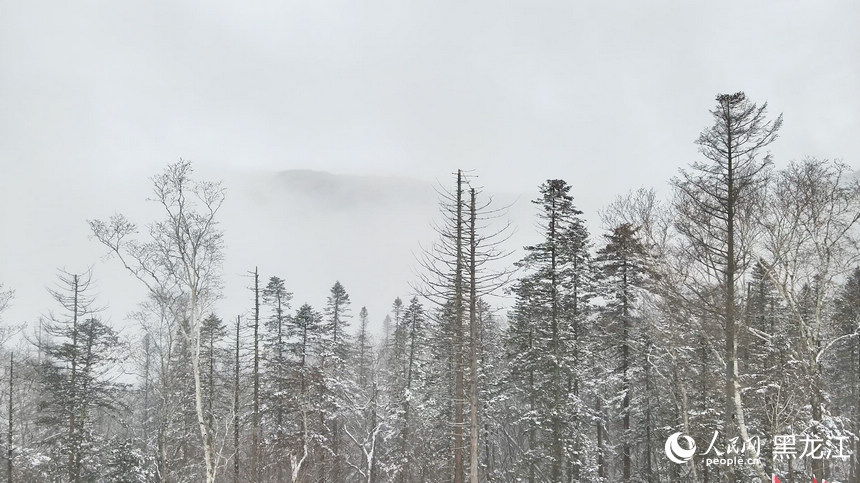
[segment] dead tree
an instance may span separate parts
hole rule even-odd
[[[467,403],[466,382],[470,384],[469,393],[470,430],[469,447],[470,462],[469,477],[472,482],[478,481],[478,426],[479,396],[477,392],[477,381],[480,335],[476,313],[478,299],[496,291],[509,281],[511,273],[505,269],[493,270],[492,264],[505,258],[510,254],[501,249],[501,245],[509,236],[509,224],[497,224],[506,208],[491,209],[492,199],[477,203],[478,190],[470,187],[467,196],[466,191],[469,182],[462,171],[457,170],[455,192],[439,189],[442,222],[434,225],[440,239],[429,248],[424,250],[418,261],[423,270],[419,275],[421,281],[413,288],[426,299],[440,307],[449,307],[452,341],[451,361],[454,370],[452,452],[453,482],[462,483],[465,477],[466,444],[465,439],[465,408]],[[470,323],[467,335],[465,324],[468,310]],[[469,368],[469,381],[466,373],[467,363]]]

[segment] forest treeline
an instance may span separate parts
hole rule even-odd
[[[121,215],[89,222],[94,237],[148,294],[131,317],[136,336],[119,338],[93,294],[91,273],[59,273],[45,317],[29,328],[3,326],[2,431],[2,479],[31,482],[468,482],[766,482],[775,474],[784,482],[860,482],[860,230],[860,185],[848,165],[808,157],[775,168],[768,151],[781,129],[782,116],[768,117],[767,108],[739,93],[716,96],[712,120],[696,141],[701,159],[678,171],[668,200],[645,188],[622,194],[599,213],[605,232],[590,234],[569,182],[550,178],[536,189],[537,230],[522,259],[513,261],[502,211],[461,172],[440,191],[438,239],[419,256],[420,273],[409,296],[394,298],[381,335],[371,334],[368,310],[351,300],[347,287],[334,281],[324,307],[295,303],[287,280],[301,280],[297,274],[267,273],[265,259],[249,269],[250,290],[244,294],[251,309],[242,315],[214,313],[222,291],[223,242],[217,216],[226,196],[221,183],[196,180],[190,162],[179,161],[152,178],[152,197],[164,216],[140,226]],[[496,308],[489,301],[506,293],[512,306]],[[14,296],[0,289],[0,313]]]

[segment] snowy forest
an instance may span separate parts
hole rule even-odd
[[[250,291],[228,296],[247,299],[247,313],[217,313],[214,307],[223,296],[223,238],[218,210],[231,200],[222,182],[199,179],[189,161],[173,162],[151,178],[151,197],[163,216],[153,220],[131,220],[122,215],[88,221],[93,241],[148,294],[131,317],[135,336],[121,338],[93,290],[94,274],[59,271],[50,285],[54,306],[37,308],[44,316],[36,325],[2,321],[0,477],[11,482],[449,482],[762,482],[860,482],[860,183],[853,167],[838,161],[799,156],[795,161],[772,161],[768,148],[778,141],[783,118],[741,93],[717,95],[697,140],[698,161],[679,167],[667,198],[646,187],[620,194],[597,214],[578,210],[576,186],[590,181],[563,172],[535,187],[532,202],[538,210],[528,247],[511,247],[505,214],[468,170],[458,171],[440,187],[436,240],[415,240],[417,273],[403,271],[414,293],[393,294],[382,332],[371,330],[371,315],[334,274],[325,306],[298,304],[286,280],[301,281],[300,274],[273,273],[263,260],[249,269]],[[15,300],[15,286],[0,286],[0,312]],[[590,234],[585,217],[599,219],[604,231]]]

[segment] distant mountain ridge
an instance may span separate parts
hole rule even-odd
[[[448,189],[454,180],[440,180],[441,186],[432,181],[399,177],[341,174],[302,169],[262,173],[246,173],[225,181],[229,191],[223,210],[222,225],[226,240],[225,271],[232,312],[247,305],[240,299],[248,282],[243,274],[257,265],[265,281],[273,274],[283,278],[289,290],[294,291],[293,309],[306,301],[321,310],[333,282],[339,280],[351,295],[353,315],[366,305],[375,326],[381,322],[395,297],[408,298],[413,294],[411,284],[417,281],[416,271],[420,270],[416,258],[423,248],[430,246],[440,238],[433,227],[441,218],[437,189]],[[509,249],[516,250],[535,241],[533,207],[526,197],[505,193],[494,194],[488,189],[486,195],[497,198],[497,207],[511,204],[509,220],[521,229],[506,244]],[[512,264],[521,255],[517,254],[507,261]]]
[[[393,203],[424,204],[433,199],[434,193],[432,184],[428,182],[409,178],[363,175],[337,174],[321,171],[299,169],[277,172],[272,180],[283,193],[312,197],[324,205],[331,205],[346,209],[353,208],[358,205]]]

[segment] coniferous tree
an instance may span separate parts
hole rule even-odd
[[[53,477],[73,482],[88,481],[94,478],[103,464],[100,460],[99,447],[104,444],[105,435],[98,432],[93,424],[99,412],[118,410],[121,385],[113,381],[111,371],[120,356],[120,342],[114,331],[97,317],[91,292],[92,273],[76,274],[61,272],[58,276],[60,288],[50,290],[52,297],[63,309],[61,313],[54,313],[41,325],[50,338],[40,348],[46,356],[40,367],[41,391],[38,424],[49,428],[48,437],[43,440],[58,466]]]
[[[751,251],[752,220],[763,192],[771,156],[760,157],[761,151],[774,141],[782,124],[781,115],[772,121],[766,119],[767,103],[759,106],[749,101],[743,92],[717,95],[717,104],[711,112],[715,124],[702,132],[696,142],[707,161],[694,163],[691,171],[681,171],[681,177],[673,181],[678,193],[678,214],[677,229],[685,238],[701,269],[702,284],[714,286],[718,294],[707,302],[722,321],[723,358],[726,366],[725,378],[723,427],[725,440],[737,436],[751,448],[745,417],[737,356],[740,320],[738,284],[749,264]],[[750,448],[748,456],[756,461],[753,467],[761,479],[769,477]],[[734,467],[729,467],[729,478],[734,482],[737,478]]]
[[[359,313],[359,330],[355,339],[356,347],[354,352],[356,356],[358,380],[358,386],[361,388],[367,387],[368,379],[373,368],[373,346],[369,329],[369,319],[368,312],[366,307],[362,307]]]
[[[837,333],[842,340],[835,360],[840,362],[839,367],[835,372],[837,383],[835,393],[843,392],[833,399],[841,407],[843,415],[853,418],[853,430],[854,434],[860,434],[860,267],[857,267],[842,286],[835,300],[835,319],[838,324]],[[852,455],[850,459],[849,481],[854,481],[860,478],[860,444],[855,437],[851,443]]]
[[[369,328],[368,310],[363,306],[359,313],[359,329],[354,339],[354,348],[351,353],[353,362],[352,380],[348,387],[349,393],[345,401],[344,413],[349,417],[344,418],[343,430],[355,447],[355,463],[351,464],[356,474],[348,479],[357,479],[370,483],[376,481],[379,470],[378,465],[382,436],[383,418],[377,381],[377,359],[374,355],[374,349]]]
[[[401,318],[402,358],[402,363],[397,366],[399,387],[393,388],[394,392],[392,403],[396,405],[395,413],[397,447],[396,451],[397,457],[396,482],[409,482],[414,481],[415,470],[418,453],[415,448],[418,428],[415,406],[418,391],[420,391],[418,380],[420,371],[422,367],[420,346],[424,340],[425,320],[424,309],[417,297],[413,297],[403,311]]]
[[[194,183],[188,163],[174,164],[154,180],[155,197],[168,216],[149,227],[146,241],[133,241],[135,227],[121,217],[91,224],[95,234],[149,290],[148,298],[130,318],[136,324],[123,330],[132,350],[128,352],[88,296],[88,275],[61,274],[61,288],[51,293],[63,306],[17,341],[17,325],[0,326],[0,352],[10,364],[0,389],[6,479],[17,481],[107,481],[126,482],[243,481],[307,483],[540,482],[729,482],[775,473],[786,481],[854,481],[860,477],[860,268],[860,184],[844,163],[807,158],[772,171],[764,149],[775,139],[782,118],[767,123],[765,112],[740,93],[718,97],[713,124],[697,140],[706,159],[674,179],[675,197],[664,205],[652,190],[637,190],[619,198],[600,215],[608,232],[598,250],[592,248],[583,213],[575,208],[567,182],[548,179],[537,200],[540,241],[526,248],[504,317],[489,302],[508,277],[492,269],[504,264],[497,215],[470,178],[458,171],[456,188],[442,194],[440,240],[424,253],[415,297],[396,298],[376,340],[366,307],[359,312],[355,331],[349,329],[350,296],[338,281],[330,290],[324,311],[305,304],[291,312],[291,295],[277,276],[263,287],[255,268],[252,311],[228,331],[212,311],[220,293],[221,234],[214,221],[224,195],[218,184]],[[663,451],[667,436],[680,431],[699,445],[692,459],[678,464]],[[778,458],[776,435],[797,435],[796,449],[824,454]],[[726,451],[753,461],[733,466],[705,462],[705,449],[717,456]],[[0,314],[12,295],[0,287]],[[119,383],[137,378],[131,391]]]
[[[322,367],[315,362],[319,355],[316,349],[323,334],[322,328],[323,324],[322,316],[308,304],[303,304],[290,320],[291,329],[295,335],[290,345],[290,355],[293,361],[291,372],[291,379],[298,390],[296,397],[299,410],[299,429],[291,439],[294,443],[291,448],[291,477],[293,482],[302,481],[313,481],[314,471],[319,480],[325,476],[325,468],[317,468],[326,460],[321,456],[327,451],[325,438],[325,409],[323,397],[325,393]]]
[[[203,376],[203,389],[205,396],[207,423],[213,431],[217,430],[224,414],[229,411],[230,405],[228,395],[232,393],[227,388],[224,369],[230,367],[230,351],[221,345],[227,334],[227,329],[223,321],[214,314],[210,314],[202,321],[201,330],[201,340],[203,341],[201,349],[201,361]]]
[[[240,359],[241,323],[241,317],[237,315],[235,326],[234,350],[233,379],[233,392],[232,419],[233,441],[233,483],[238,483],[240,472],[240,379],[241,370]]]
[[[620,399],[621,435],[619,439],[621,447],[621,480],[627,482],[633,475],[633,456],[635,452],[633,446],[640,437],[634,437],[631,402],[634,398],[634,378],[638,377],[641,359],[635,355],[643,352],[643,333],[639,326],[637,304],[652,272],[649,265],[648,252],[638,236],[638,229],[627,222],[615,227],[610,234],[604,235],[607,244],[597,251],[597,261],[601,276],[601,291],[606,303],[602,311],[601,337],[608,338],[599,347],[609,361],[609,370],[611,374],[620,376],[620,382],[616,384],[612,400]]]
[[[6,452],[7,467],[6,469],[7,479],[8,483],[13,481],[13,456],[14,458],[13,443],[14,405],[13,406],[14,384],[14,353],[10,353],[10,358],[8,376],[9,381],[8,404],[6,444]],[[0,307],[1,312],[3,307]]]
[[[478,429],[480,402],[477,385],[479,343],[476,314],[477,301],[480,297],[491,294],[505,285],[510,277],[509,270],[491,270],[491,264],[505,258],[509,254],[498,246],[507,236],[507,226],[495,227],[491,222],[505,210],[491,209],[492,199],[477,202],[478,189],[468,186],[469,180],[458,169],[455,190],[451,192],[440,190],[440,205],[444,218],[437,230],[441,239],[424,253],[419,261],[424,269],[416,291],[436,305],[436,310],[430,311],[438,330],[434,336],[440,338],[435,342],[445,350],[453,391],[445,395],[452,408],[451,455],[450,469],[454,483],[461,483],[466,476],[466,464],[469,464],[469,477],[473,482],[479,477],[478,456],[480,433]],[[465,422],[467,404],[469,411],[469,423]]]
[[[445,398],[451,403],[451,439],[450,443],[451,463],[449,468],[453,483],[463,483],[465,475],[465,397],[465,349],[464,324],[466,313],[466,269],[465,196],[466,180],[461,170],[457,170],[456,189],[452,192],[441,192],[440,207],[444,217],[442,224],[438,229],[441,240],[423,255],[421,263],[426,272],[422,276],[419,292],[437,305],[441,332],[448,341],[440,345],[447,353],[453,391]]]
[[[263,415],[269,429],[274,459],[270,462],[275,468],[275,481],[279,483],[284,481],[288,459],[289,434],[294,434],[296,426],[293,417],[298,411],[292,389],[289,373],[291,361],[289,345],[294,335],[291,331],[289,310],[292,293],[287,291],[284,281],[277,277],[271,277],[262,293],[263,304],[268,307],[270,316],[264,321],[266,331],[263,337],[263,358],[264,372],[267,383],[263,388],[261,395],[264,407]]]
[[[568,184],[562,180],[549,180],[540,187],[541,197],[533,202],[541,207],[540,219],[544,240],[539,244],[525,247],[527,255],[519,264],[526,272],[514,288],[517,299],[514,317],[523,317],[512,322],[513,331],[509,345],[514,347],[523,366],[519,374],[529,378],[519,383],[535,389],[533,396],[525,407],[534,407],[522,416],[530,426],[526,432],[536,432],[530,437],[543,460],[541,467],[528,470],[529,478],[537,471],[552,481],[577,481],[583,477],[587,465],[583,435],[586,413],[581,376],[583,371],[581,365],[586,360],[584,352],[586,306],[592,294],[588,232],[581,217],[582,213],[574,207]]]
[[[320,415],[326,434],[326,444],[333,460],[321,466],[332,481],[341,481],[343,477],[344,457],[342,450],[342,417],[341,412],[344,397],[343,393],[346,382],[343,373],[349,354],[350,343],[347,332],[348,322],[350,316],[350,297],[341,283],[337,281],[332,287],[327,302],[324,321],[320,330],[321,336],[319,350],[320,362],[325,380],[323,388],[323,400],[324,408]]]

